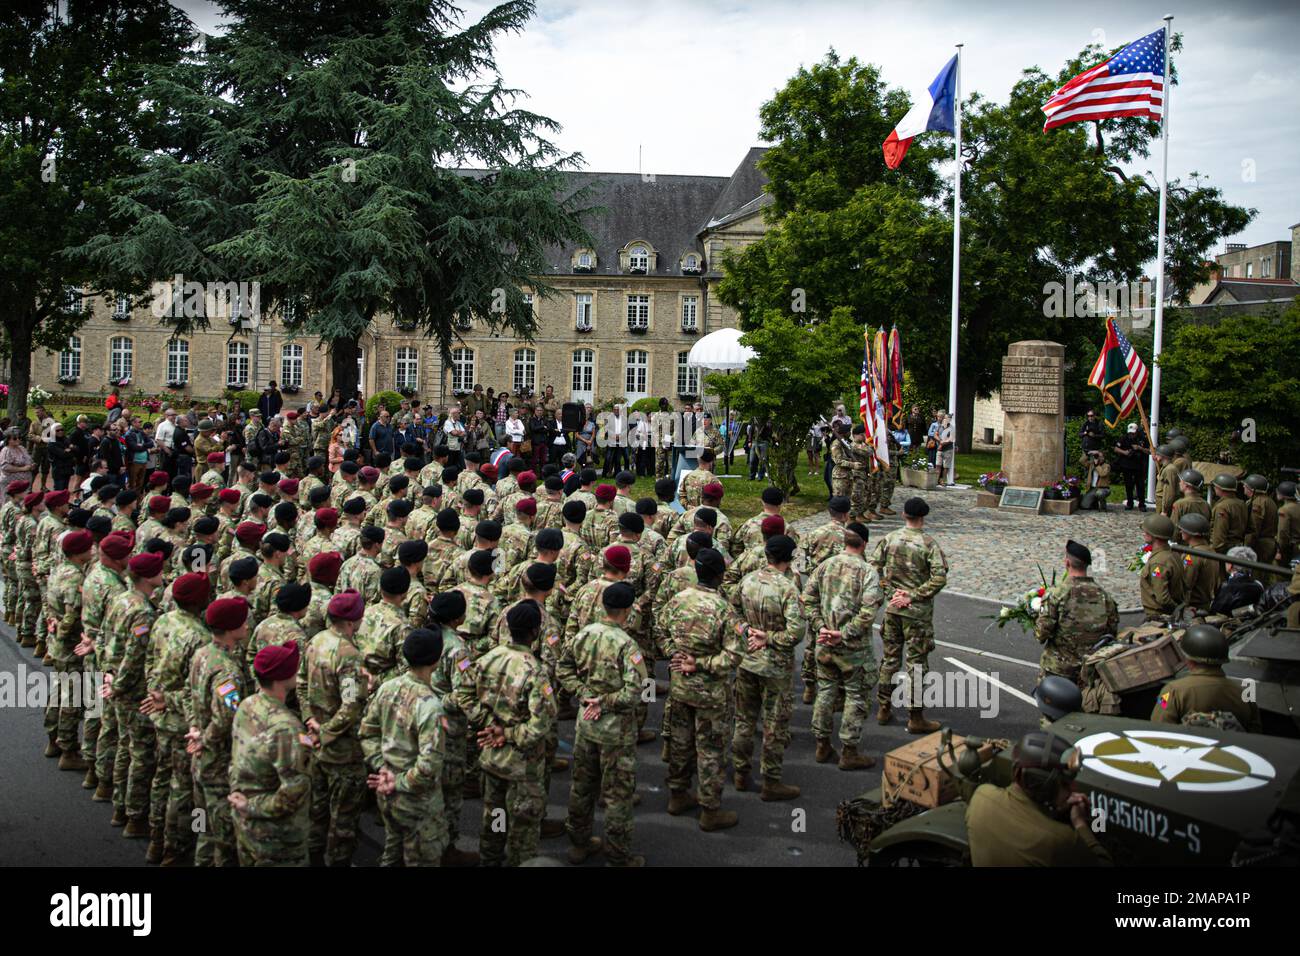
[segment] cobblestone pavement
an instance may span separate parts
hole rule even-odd
[[[1089,547],[1093,556],[1093,575],[1116,600],[1121,610],[1140,609],[1138,574],[1127,570],[1128,563],[1142,544],[1140,523],[1143,513],[1112,506],[1106,513],[1078,511],[1070,516],[1037,515],[976,506],[977,489],[920,491],[898,485],[892,504],[898,514],[870,524],[873,540],[902,524],[902,503],[915,494],[931,504],[925,527],[938,541],[950,565],[948,591],[1012,603],[1027,590],[1040,585],[1039,566],[1050,582],[1053,570],[1062,577],[1064,544],[1072,538]],[[823,513],[794,521],[792,526],[801,533],[829,520]]]

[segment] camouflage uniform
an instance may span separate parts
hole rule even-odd
[[[382,570],[397,566],[397,551],[400,545],[410,539],[405,531],[389,524],[385,529],[385,539],[381,547],[377,562]]]
[[[373,774],[386,767],[396,775],[396,789],[392,795],[378,795],[378,804],[386,835],[381,865],[438,866],[447,843],[447,827],[444,815],[442,780],[448,721],[443,712],[442,700],[432,686],[408,671],[382,685],[375,695],[363,719],[359,734],[367,769]]]
[[[18,517],[22,511],[21,505],[12,499],[8,499],[0,507],[0,571],[3,577],[4,597],[3,607],[6,622],[16,627],[19,621],[19,585],[15,557],[16,544],[15,531]]]
[[[147,692],[146,660],[151,643],[150,633],[158,611],[149,597],[133,588],[111,600],[101,626],[108,639],[108,651],[105,670],[113,675],[111,699],[118,723],[119,747],[113,775],[115,805],[123,806],[128,819],[139,820],[150,817],[150,794],[156,766],[156,737],[153,720],[138,710]],[[159,808],[151,817],[160,826],[166,809]],[[126,736],[127,761],[123,761],[122,735]]]
[[[745,628],[716,589],[698,583],[693,588],[678,593],[668,601],[657,620],[667,657],[679,651],[694,656],[696,669],[691,675],[673,671],[670,683],[670,756],[668,782],[671,790],[684,793],[689,787],[693,773],[699,772],[698,800],[703,809],[714,810],[720,806],[726,729],[725,720],[731,674],[744,653],[739,635]]]
[[[561,499],[539,498],[537,502],[537,511],[533,527],[535,531],[545,528],[552,528],[563,529],[562,509],[565,502]]]
[[[1039,682],[1049,673],[1062,676],[1078,684],[1084,657],[1103,636],[1117,634],[1119,623],[1117,604],[1106,591],[1089,576],[1068,576],[1044,594],[1035,623],[1035,637],[1044,647],[1040,660]]]
[[[381,568],[374,558],[358,552],[344,562],[341,568],[336,587],[336,593],[351,589],[360,592],[368,606],[379,602],[381,597],[380,582]]]
[[[597,795],[605,797],[606,806],[604,819],[608,861],[617,865],[630,859],[633,821],[633,799],[636,783],[636,712],[648,671],[640,648],[623,629],[613,624],[593,623],[583,628],[564,646],[558,666],[559,677],[566,690],[580,702],[597,697],[602,712],[596,720],[583,720],[580,712],[575,731],[571,787],[566,828],[573,845],[585,848],[591,835]]]
[[[430,599],[427,590],[421,581],[418,570],[411,575],[412,579],[407,593],[402,603],[401,608],[407,622],[407,627],[412,629],[426,627],[429,610],[428,604]]]
[[[271,614],[259,623],[253,631],[246,646],[244,657],[245,670],[247,674],[254,674],[253,664],[257,653],[268,646],[281,645],[291,640],[296,641],[300,652],[304,652],[308,642],[308,637],[301,621],[276,607]]]
[[[462,552],[458,544],[452,539],[440,536],[430,540],[428,553],[422,567],[422,575],[427,586],[438,592],[439,583],[450,565]]]
[[[870,713],[870,694],[877,681],[877,667],[872,648],[872,626],[883,597],[876,569],[861,555],[841,552],[819,565],[809,579],[802,598],[808,623],[810,645],[804,656],[814,656],[817,690],[812,719],[813,734],[818,741],[829,741],[832,735],[836,700],[841,690],[845,698],[840,730],[841,744],[856,747],[860,741],[863,722]],[[817,636],[822,627],[843,632],[839,642],[821,641]]]
[[[431,678],[431,686],[440,701],[445,719],[445,745],[440,777],[447,847],[454,847],[458,836],[466,768],[467,749],[469,745],[467,718],[457,703],[456,694],[470,665],[470,648],[454,630],[442,627],[443,651]]]
[[[851,514],[860,517],[864,517],[874,510],[873,489],[878,497],[878,482],[873,482],[872,463],[872,449],[856,435],[850,442],[851,494]]]
[[[503,529],[498,546],[499,553],[506,571],[526,561],[527,556],[532,549],[534,534],[533,529],[520,522],[516,521],[506,525]]]
[[[480,833],[480,860],[484,866],[519,865],[535,856],[540,836],[540,823],[545,811],[546,795],[542,788],[545,740],[556,719],[555,695],[544,668],[529,648],[512,642],[495,646],[469,664],[457,694],[457,702],[475,730],[496,724],[505,728],[505,745],[481,751],[480,764],[484,773],[482,826]],[[503,836],[495,810],[506,809],[505,832]]]
[[[74,682],[82,686],[83,661],[73,652],[82,635],[82,588],[88,567],[64,560],[51,577],[46,596],[46,610],[55,627],[48,638],[47,650],[53,662],[53,670],[60,676],[46,712],[45,729],[64,753],[74,754],[80,751],[79,728],[83,711],[79,689],[72,686]]]
[[[42,622],[41,616],[42,606],[41,588],[38,582],[33,553],[36,537],[37,519],[27,512],[22,512],[15,522],[15,530],[17,574],[20,594],[16,635],[21,646],[32,647],[36,645],[38,628]]]
[[[893,530],[883,538],[875,550],[872,561],[881,580],[882,589],[886,603],[897,588],[910,594],[911,602],[908,608],[894,609],[887,606],[882,628],[883,653],[877,697],[882,705],[889,705],[894,677],[903,663],[904,645],[906,645],[906,673],[911,685],[910,708],[921,708],[922,683],[928,662],[928,654],[934,649],[933,598],[947,583],[948,565],[942,550],[933,538],[919,529],[905,527]]]
[[[102,671],[107,652],[107,637],[101,633],[103,618],[111,599],[125,592],[127,585],[122,574],[96,561],[86,574],[82,588],[82,623],[85,637],[96,642],[96,649],[83,660],[83,668]],[[106,700],[99,718],[90,717],[86,719],[84,757],[94,763],[97,779],[106,785],[111,784],[119,735],[115,711]]]
[[[716,478],[711,470],[696,468],[684,474],[680,480],[677,495],[678,502],[685,508],[689,509],[701,505],[701,489]],[[671,517],[676,517],[676,512],[668,509]]]
[[[244,813],[232,813],[240,866],[306,866],[308,857],[309,811],[313,789],[308,766],[312,742],[299,718],[285,704],[267,692],[258,692],[242,703],[233,719],[230,767],[230,791],[242,793],[249,801]]]
[[[580,535],[590,551],[597,552],[602,550],[618,537],[619,528],[617,515],[612,508],[598,507],[588,511],[581,526]]]
[[[804,556],[805,572],[811,574],[827,560],[844,552],[844,537],[845,525],[833,520],[821,524],[806,537],[801,548]],[[800,676],[806,688],[815,687],[818,681],[816,663],[816,654],[804,653],[801,663]]]
[[[842,437],[834,436],[829,439],[832,464],[831,480],[833,496],[841,496],[852,499],[854,486],[853,473],[854,455],[850,442]]]
[[[732,742],[733,766],[737,773],[747,774],[751,771],[755,732],[761,712],[763,734],[763,746],[760,764],[764,780],[773,783],[781,781],[784,752],[790,740],[789,724],[793,709],[792,677],[794,666],[794,650],[807,634],[807,625],[798,589],[789,577],[768,565],[751,573],[742,580],[731,602],[748,625],[766,632],[766,646],[756,651],[745,649],[738,668],[735,687],[735,724]]]
[[[366,774],[357,732],[367,702],[368,688],[361,653],[353,641],[330,626],[313,637],[306,654],[307,687],[303,710],[304,717],[315,719],[320,726],[320,741],[313,765],[310,848],[312,858],[321,857],[328,866],[350,866],[355,849],[360,817],[367,796]]]
[[[195,650],[190,665],[188,680],[188,725],[199,730],[201,747],[193,762],[193,775],[202,814],[195,859],[195,866],[231,867],[238,863],[231,809],[228,801],[232,727],[235,714],[242,700],[249,696],[249,683],[242,666],[240,649],[228,650],[213,640]]]
[[[405,635],[410,626],[400,606],[395,606],[384,599],[377,604],[366,607],[360,626],[354,638],[354,643],[361,654],[366,671],[377,681],[381,683],[406,671],[407,665],[402,653],[402,646]]]
[[[275,607],[275,598],[284,582],[292,580],[283,569],[262,561],[259,566],[253,595],[248,599],[250,605],[249,626],[250,632],[256,630],[257,626],[270,615]],[[253,673],[250,665],[247,673]],[[254,656],[256,651],[251,652]]]
[[[335,592],[318,581],[312,580],[310,586],[312,591],[306,615],[298,622],[305,635],[309,635],[303,645],[305,657],[305,648],[310,639],[310,635],[314,635],[327,627],[327,605]]]

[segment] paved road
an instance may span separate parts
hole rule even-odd
[[[639,748],[638,788],[643,800],[637,809],[635,841],[650,865],[853,865],[854,853],[836,836],[834,818],[837,803],[879,783],[879,768],[851,774],[814,762],[809,706],[796,702],[791,744],[785,758],[785,780],[803,788],[802,796],[788,803],[761,803],[757,791],[738,795],[728,784],[722,804],[741,813],[738,828],[718,834],[701,834],[693,817],[670,817],[663,811],[667,798],[658,743]],[[43,670],[14,644],[12,627],[0,628],[0,797],[0,865],[143,865],[144,841],[126,841],[109,824],[111,805],[94,803],[80,786],[81,774],[57,772],[54,761],[41,757],[44,744],[41,710],[12,705],[12,683],[21,664],[30,672]],[[1037,726],[1037,713],[1026,699],[1036,679],[1037,643],[1014,627],[986,629],[998,605],[978,600],[940,595],[936,611],[936,632],[940,643],[931,657],[932,669],[954,676],[978,671],[997,683],[996,714],[980,717],[980,700],[945,700],[945,706],[928,709],[928,715],[965,732],[1014,739]],[[877,756],[910,740],[897,720],[887,728],[868,721],[862,750]],[[373,814],[367,814],[358,864],[374,865],[383,833]],[[563,816],[569,776],[556,774],[550,794],[550,816]],[[467,800],[461,833],[476,835],[481,803]],[[543,852],[561,857],[567,844],[564,839],[543,842]],[[657,727],[663,705],[654,704],[650,724]],[[469,848],[477,841],[462,835],[461,846]],[[953,690],[968,691],[969,684],[952,682]],[[561,734],[571,740],[572,724],[565,724]],[[805,825],[796,829],[796,814]]]

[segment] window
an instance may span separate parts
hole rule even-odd
[[[281,315],[282,319],[286,325],[293,324],[298,320],[300,313],[300,306],[298,300],[294,299],[286,299],[283,304],[281,311]]]
[[[648,352],[641,350],[632,350],[627,353],[626,368],[626,397],[633,401],[646,396],[648,383]]]
[[[227,385],[245,385],[249,382],[250,354],[249,345],[245,342],[233,341],[228,344],[227,355]]]
[[[572,355],[572,390],[574,400],[588,401],[592,395],[594,382],[594,350],[585,348],[575,350]]]
[[[281,350],[281,367],[279,384],[300,387],[303,383],[303,374],[304,352],[302,345],[291,343],[283,346]]]
[[[418,349],[411,347],[400,347],[395,350],[395,384],[398,389],[409,389],[414,390],[418,389],[419,371]]]
[[[1268,278],[1272,275],[1272,257],[1264,257],[1261,262],[1261,277]]]
[[[649,303],[649,295],[643,294],[635,295],[630,293],[627,297],[627,313],[628,325],[630,329],[648,329]]]
[[[452,350],[452,392],[467,392],[472,390],[475,376],[474,351],[466,346]]]
[[[189,381],[189,342],[182,339],[173,339],[168,341],[167,354],[167,383],[177,382],[184,383]]]
[[[576,328],[581,331],[588,331],[592,329],[593,307],[593,296],[589,293],[577,293],[575,297]]]
[[[697,272],[700,270],[699,261],[699,257],[695,254],[688,254],[683,261],[683,270],[689,272]]]
[[[649,266],[649,253],[645,246],[633,246],[629,253],[629,268],[634,271],[638,270],[643,271],[647,271]]]
[[[69,338],[67,348],[59,354],[59,379],[79,379],[81,374],[81,339],[74,335]]]
[[[677,391],[679,395],[699,396],[699,368],[689,364],[689,350],[677,353]]]
[[[84,302],[82,292],[80,288],[75,286],[70,286],[64,289],[64,295],[62,307],[65,311],[78,313],[84,311]]]
[[[113,337],[110,342],[110,377],[114,382],[129,378],[133,371],[133,341],[126,337]]]
[[[131,298],[127,295],[118,295],[115,304],[114,313],[121,315],[129,315],[132,309],[132,303]]]
[[[583,252],[578,257],[578,266],[582,268],[591,268],[593,263],[591,254],[587,252]]]
[[[1245,278],[1253,278],[1254,268],[1253,270],[1254,262],[1247,262],[1245,265]]]
[[[472,318],[468,313],[464,313],[457,316],[455,321],[458,328],[469,330],[472,327]]]
[[[683,296],[682,303],[682,312],[681,323],[683,331],[695,331],[697,327],[698,301],[698,296],[692,295]]]
[[[532,293],[522,293],[522,299],[525,306],[530,314],[534,311],[534,297]]]
[[[513,393],[517,395],[532,391],[535,386],[536,360],[536,353],[534,349],[528,348],[521,348],[514,351],[513,380]]]

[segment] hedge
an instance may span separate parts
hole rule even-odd
[[[227,390],[226,395],[226,401],[237,400],[242,411],[247,412],[257,407],[262,393],[253,390],[233,391]]]
[[[403,396],[395,391],[381,391],[367,399],[365,409],[367,421],[374,422],[377,418],[378,405],[382,403],[392,415],[399,411]]]
[[[75,428],[78,417],[83,414],[92,427],[96,425],[104,425],[107,420],[107,413],[103,412],[88,411],[84,412],[69,413],[60,420],[63,426],[66,434],[70,435],[73,428]]]

